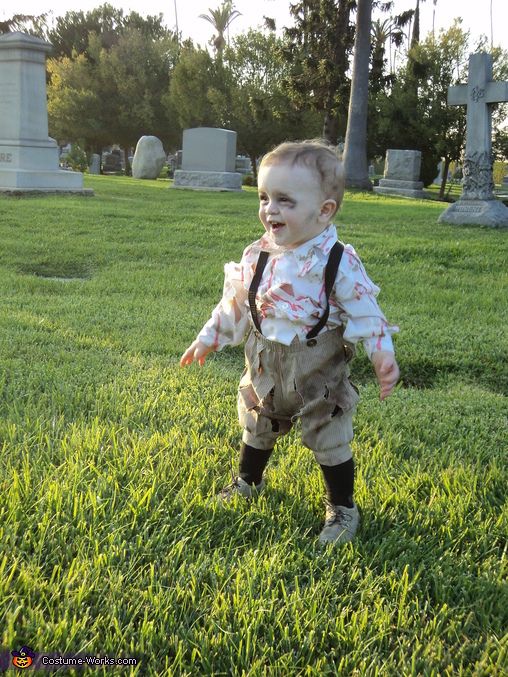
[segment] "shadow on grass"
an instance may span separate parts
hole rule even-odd
[[[508,375],[504,366],[508,360],[508,356],[501,356],[497,359],[490,355],[488,363],[485,355],[478,355],[478,359],[460,363],[442,361],[440,362],[424,358],[410,359],[402,358],[398,361],[401,373],[401,383],[404,388],[431,389],[451,376],[463,382],[478,385],[494,393],[506,396],[508,392]],[[372,366],[366,358],[355,360],[352,369],[352,380],[358,384],[365,385],[372,382],[375,377]]]

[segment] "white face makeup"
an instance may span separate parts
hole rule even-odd
[[[322,192],[316,172],[305,166],[294,166],[282,162],[261,167],[258,178],[258,190],[260,202],[259,217],[268,234],[276,245],[293,248],[315,237],[327,228],[336,210],[336,202],[332,199],[326,199]]]

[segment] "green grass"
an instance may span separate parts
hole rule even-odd
[[[95,198],[59,196],[0,199],[0,619],[1,643],[6,651],[27,644],[40,653],[137,656],[137,668],[94,668],[93,674],[287,676],[358,675],[506,675],[508,670],[508,593],[506,585],[507,485],[507,232],[436,224],[444,205],[361,194],[348,196],[339,220],[341,238],[357,247],[371,277],[382,287],[381,304],[390,321],[402,327],[396,343],[403,381],[391,398],[380,404],[370,364],[361,352],[352,368],[362,396],[356,419],[357,500],[363,516],[357,541],[341,549],[320,551],[315,542],[323,520],[322,485],[318,467],[294,432],[280,443],[268,470],[268,492],[252,503],[218,507],[212,497],[228,478],[240,440],[235,411],[236,389],[244,358],[240,346],[215,355],[202,367],[178,368],[178,357],[204,323],[221,294],[224,262],[238,260],[245,245],[259,236],[255,190],[225,195],[168,190],[168,181],[141,181],[120,177],[86,177]]]

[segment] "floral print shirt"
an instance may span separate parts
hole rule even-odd
[[[237,345],[242,341],[252,325],[252,321],[248,301],[248,293],[260,251],[265,250],[270,254],[255,298],[263,337],[289,346],[295,337],[302,341],[322,315],[326,306],[324,283],[324,271],[331,248],[338,239],[335,226],[331,224],[319,235],[293,249],[276,246],[266,233],[245,249],[240,263],[230,262],[224,266],[225,278],[222,298],[198,336],[198,340],[218,351],[227,345]],[[334,287],[330,295],[330,314],[326,325],[320,333],[344,324],[344,340],[352,344],[362,341],[369,358],[375,351],[393,351],[392,334],[398,331],[398,327],[389,325],[376,300],[380,290],[368,277],[361,261],[351,245],[346,243]]]

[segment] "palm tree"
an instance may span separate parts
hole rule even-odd
[[[372,185],[368,176],[367,149],[367,125],[368,103],[369,70],[372,6],[372,0],[357,0],[357,17],[350,99],[344,154],[344,166],[346,183],[346,187],[372,190]]]
[[[217,33],[217,35],[213,37],[211,42],[219,56],[221,55],[226,44],[224,34],[234,19],[241,15],[241,13],[233,8],[233,4],[231,0],[225,0],[220,7],[215,10],[209,9],[209,14],[201,14],[199,18],[201,18],[212,24]]]

